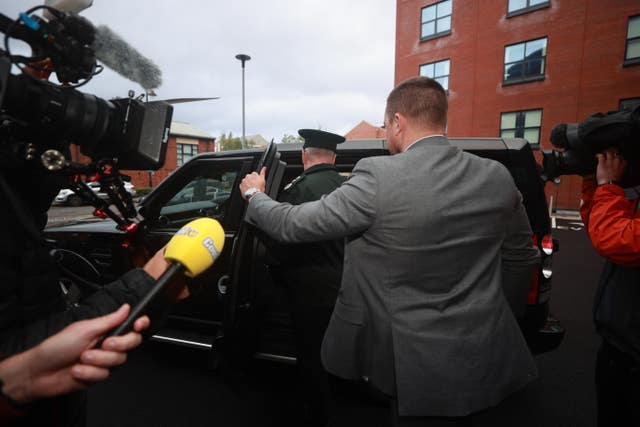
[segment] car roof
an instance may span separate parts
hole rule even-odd
[[[508,169],[524,197],[525,208],[530,217],[532,228],[539,232],[548,232],[550,224],[544,191],[544,185],[540,176],[539,167],[532,153],[530,144],[523,138],[481,137],[477,138],[454,137],[448,139],[452,145],[472,154],[498,161]],[[389,154],[385,138],[349,140],[338,145],[336,167],[341,171],[349,171],[361,158],[366,157]],[[282,160],[287,164],[287,169],[300,169],[302,143],[278,143],[277,148]],[[264,148],[201,153],[188,161],[190,162],[202,159],[253,157],[257,160],[264,152]]]
[[[466,151],[483,150],[520,150],[529,143],[522,138],[478,137],[480,138],[461,137],[448,138],[451,144]],[[337,146],[337,155],[344,154],[356,151],[375,151],[388,152],[386,140],[382,138],[373,138],[371,139],[357,139],[349,140]],[[246,149],[201,153],[193,158],[210,156],[239,157],[249,155],[257,155],[263,153],[265,148],[254,148],[250,149]],[[297,142],[295,143],[277,143],[278,152],[285,154],[298,153],[302,150],[303,143]]]

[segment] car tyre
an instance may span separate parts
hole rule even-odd
[[[79,196],[75,194],[68,196],[67,203],[69,206],[76,207],[81,206],[83,203],[83,201],[80,196]]]

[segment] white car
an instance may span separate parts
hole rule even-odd
[[[86,203],[81,197],[73,192],[73,190],[64,188],[66,189],[61,189],[55,199],[54,203],[65,204],[71,206],[80,206]],[[88,182],[87,184],[97,196],[101,198],[105,199],[109,196],[104,192],[100,192],[100,183],[96,182]],[[124,183],[125,190],[133,196],[137,195],[136,194],[135,186],[129,182]]]

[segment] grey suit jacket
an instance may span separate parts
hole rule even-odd
[[[375,387],[388,394],[397,396],[400,416],[461,416],[492,406],[536,377],[536,367],[502,290],[503,280],[530,277],[539,255],[531,240],[532,235],[520,195],[508,171],[501,164],[466,153],[450,145],[444,136],[421,139],[405,152],[392,156],[367,158],[358,162],[350,179],[335,191],[320,200],[297,206],[277,203],[264,194],[255,195],[248,206],[247,219],[277,239],[288,242],[303,242],[347,236],[342,284],[333,314],[323,342],[322,359],[327,370],[344,378],[368,378]],[[528,288],[530,281],[504,284]]]

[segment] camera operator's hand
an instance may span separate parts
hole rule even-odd
[[[91,384],[106,379],[109,375],[109,369],[122,364],[126,361],[128,351],[138,346],[143,341],[139,332],[147,328],[149,324],[149,318],[145,316],[138,318],[134,324],[134,331],[121,336],[107,338],[99,349],[92,348],[100,338],[123,321],[129,313],[129,306],[125,304],[116,311],[101,317],[75,322],[56,334],[50,337],[34,348],[6,359],[0,363],[0,377],[4,381],[3,393],[19,403],[27,403],[40,398],[55,396],[86,388]]]
[[[622,156],[617,148],[610,148],[600,153],[596,154],[596,158],[598,162],[596,176],[597,184],[601,185],[609,183],[617,183],[621,181],[627,166],[627,161]]]

